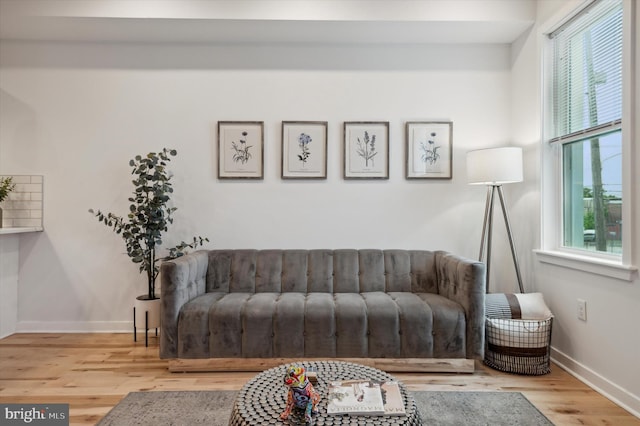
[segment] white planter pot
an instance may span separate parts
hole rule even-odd
[[[137,296],[134,305],[134,341],[137,341],[137,331],[140,330],[140,331],[144,330],[145,334],[145,346],[148,346],[148,329],[155,329],[157,334],[157,330],[160,325],[160,305],[161,301],[158,296],[154,299],[148,299],[147,295]]]

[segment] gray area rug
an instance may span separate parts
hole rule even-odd
[[[518,392],[412,392],[420,413],[424,425],[445,425],[502,426],[524,426],[553,425],[525,396]]]
[[[184,426],[205,424],[211,426],[227,426],[236,393],[235,391],[160,391],[156,392],[131,392],[99,422],[98,426],[116,426],[145,425],[162,426],[167,425]],[[525,426],[554,425],[520,393],[514,392],[412,392],[425,425],[486,426],[511,426],[520,425]]]

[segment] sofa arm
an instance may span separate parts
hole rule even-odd
[[[208,264],[208,251],[197,251],[181,257],[164,262],[161,266],[161,281],[160,358],[177,358],[178,319],[182,306],[189,301],[206,292],[206,279]]]
[[[486,276],[484,263],[467,259],[440,250],[436,254],[436,269],[438,293],[460,304],[465,311],[467,327],[466,332],[466,359],[484,359],[485,317],[485,282]]]

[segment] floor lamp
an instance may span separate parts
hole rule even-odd
[[[491,242],[493,227],[493,203],[496,191],[499,196],[514,263],[520,292],[524,294],[524,291],[516,251],[508,214],[506,209],[502,187],[503,184],[521,182],[523,179],[522,152],[521,148],[513,147],[501,147],[469,151],[467,155],[467,171],[469,184],[480,185],[487,185],[487,194],[479,257],[479,261],[483,261],[485,249],[486,249],[486,291],[489,292],[489,288],[491,253]]]

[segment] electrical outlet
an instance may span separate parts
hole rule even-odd
[[[577,302],[577,315],[579,320],[585,321],[587,320],[586,305],[586,301],[582,299],[578,299]]]

